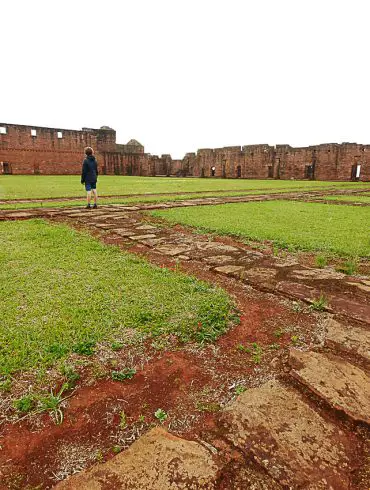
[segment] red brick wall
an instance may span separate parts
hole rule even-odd
[[[212,149],[201,149],[196,153],[187,153],[183,160],[172,160],[171,155],[154,156],[144,153],[144,148],[133,140],[126,145],[116,145],[116,132],[111,129],[95,129],[85,128],[81,131],[6,124],[0,123],[0,127],[6,127],[6,134],[0,134],[0,173],[6,170],[2,162],[9,163],[12,174],[79,174],[84,156],[84,147],[90,146],[94,148],[101,173],[107,174],[152,176],[157,175],[186,175],[198,177],[212,177],[212,168],[215,167],[214,176],[221,178],[247,178],[264,179],[269,178],[292,179],[306,179],[309,166],[314,169],[314,178],[318,180],[351,180],[352,168],[358,164],[361,165],[360,181],[370,181],[370,145],[361,145],[353,143],[327,144],[302,148],[294,148],[287,145],[279,145],[275,147],[264,145],[237,146]],[[31,129],[36,129],[36,136],[31,136]],[[62,138],[58,138],[59,130],[62,134]]]
[[[91,129],[79,131],[39,127],[33,126],[13,125],[0,123],[0,127],[6,127],[6,134],[0,134],[0,161],[9,163],[13,174],[79,174],[84,156],[84,147],[89,146],[93,147],[99,164],[101,163],[102,157],[101,151],[109,151],[115,148],[115,141],[116,135],[114,130],[97,130]],[[36,129],[36,136],[31,135],[31,129]],[[58,132],[62,132],[62,137],[58,139]]]

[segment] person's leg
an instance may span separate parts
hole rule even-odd
[[[91,186],[92,191],[94,200],[94,206],[92,207],[97,208],[97,196],[96,183],[92,183]]]
[[[85,207],[89,208],[91,207],[90,202],[91,204],[91,185],[89,184],[85,184],[85,188],[87,193],[87,206]]]

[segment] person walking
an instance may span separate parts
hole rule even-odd
[[[85,147],[85,153],[86,157],[83,162],[82,169],[81,180],[81,184],[85,184],[85,188],[87,193],[87,204],[86,208],[89,209],[91,208],[91,194],[93,194],[94,201],[93,208],[97,208],[97,190],[96,188],[98,175],[98,171],[97,162],[95,158],[93,149],[90,147]]]

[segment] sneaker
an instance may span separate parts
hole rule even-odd
[[[91,209],[91,207],[89,203],[86,207],[86,209]]]
[[[93,209],[96,209],[97,208],[97,204],[96,203],[93,205]]]

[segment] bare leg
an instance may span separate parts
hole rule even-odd
[[[87,205],[91,206],[90,205],[91,201],[91,191],[87,191]]]
[[[95,206],[97,203],[97,189],[94,189],[92,190],[94,201]]]

